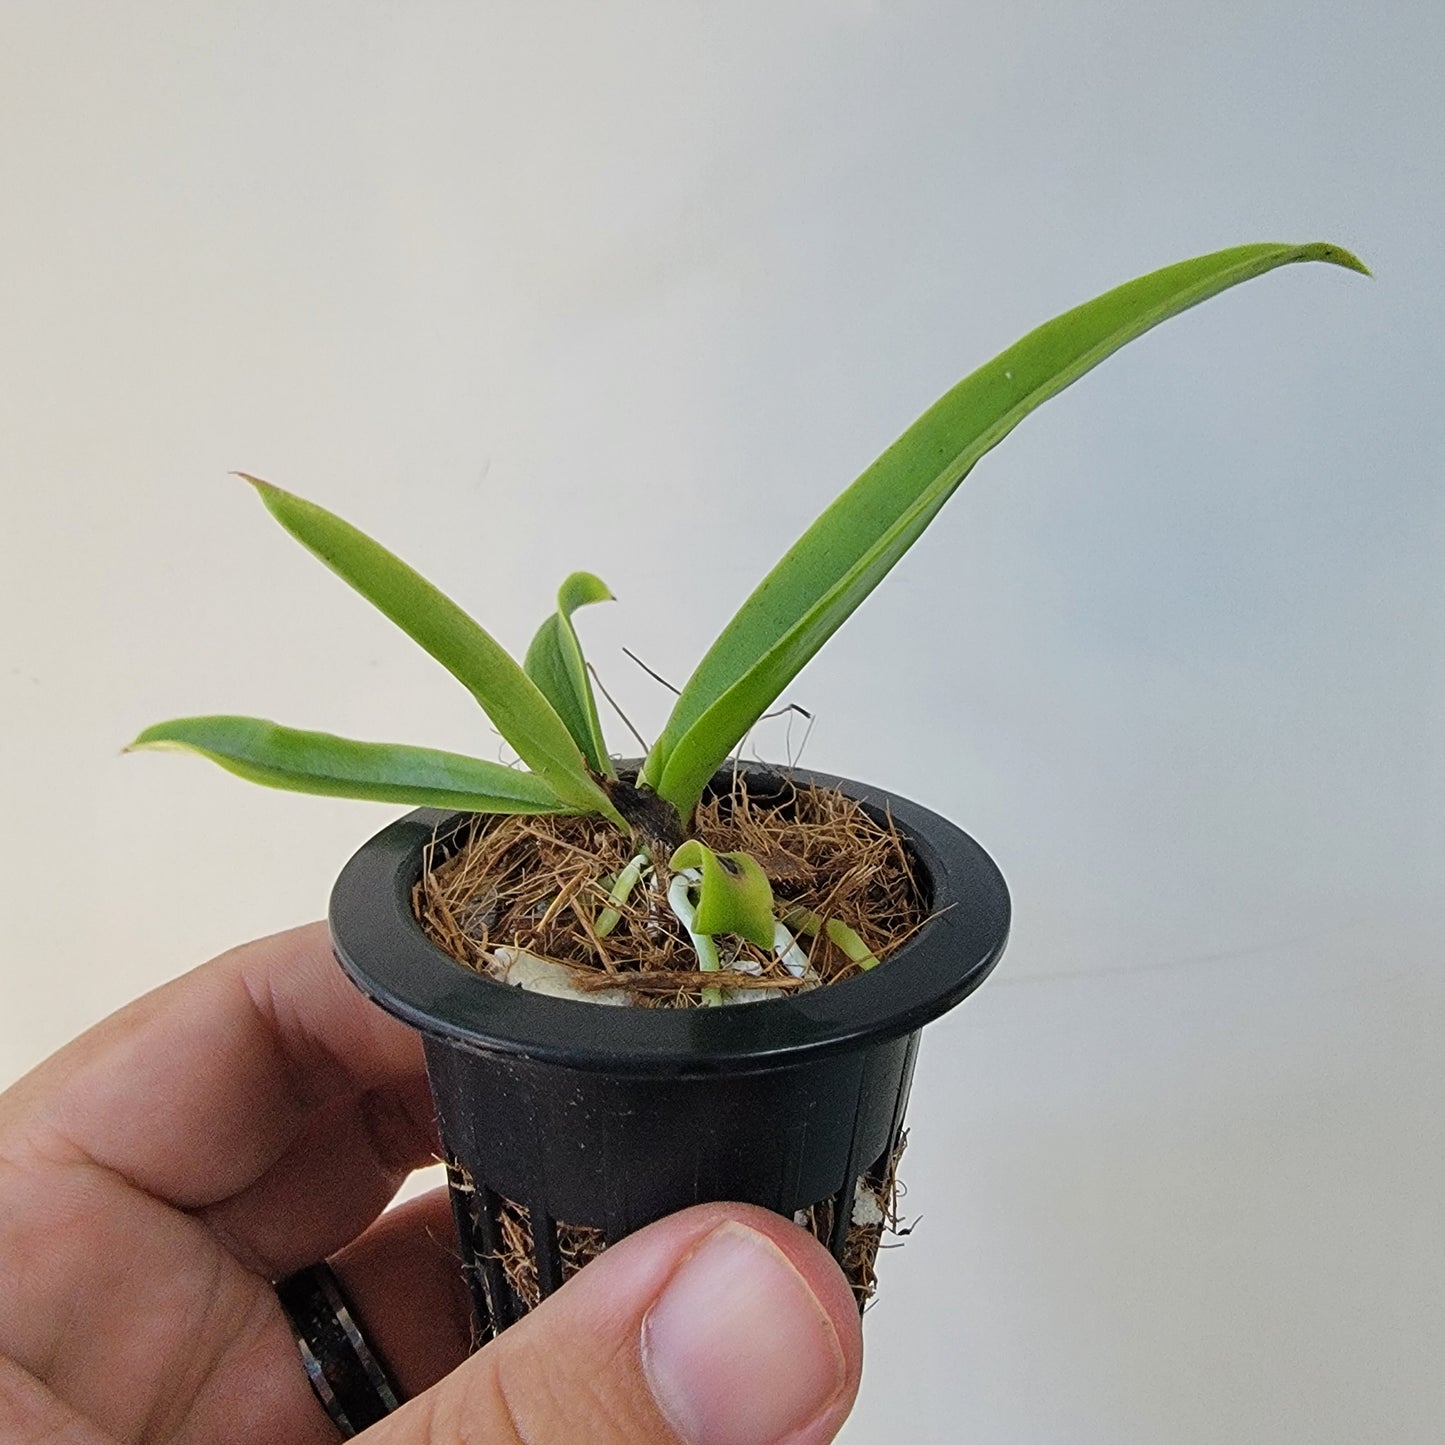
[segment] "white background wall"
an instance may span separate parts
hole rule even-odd
[[[341,861],[395,810],[253,790],[198,761],[118,753],[143,724],[170,715],[235,709],[340,732],[494,753],[498,745],[458,687],[279,532],[228,468],[251,469],[335,507],[414,561],[520,649],[570,568],[596,569],[623,599],[580,623],[609,685],[650,731],[667,701],[618,651],[625,642],[676,679],[786,543],[925,403],[1034,323],[1140,270],[1240,240],[1329,238],[1360,250],[1376,281],[1313,266],[1268,277],[1170,325],[1068,392],[984,463],[924,541],[791,690],[818,718],[804,760],[927,800],[989,845],[1015,890],[1015,939],[995,980],[927,1037],[912,1113],[912,1242],[888,1257],[851,1442],[1419,1442],[1439,1440],[1445,1401],[1445,966],[1443,467],[1445,10],[1433,2],[842,4],[80,4],[11,0],[0,11],[0,600],[4,601],[1,1077],[10,1079],[109,1009],[235,941],[318,915]]]

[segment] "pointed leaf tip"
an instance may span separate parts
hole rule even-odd
[[[582,570],[569,575],[560,586],[557,595],[558,609],[568,616],[580,606],[615,600],[615,596],[605,582],[594,574]]]
[[[1373,278],[1373,273],[1355,254],[1340,246],[1325,242],[1316,242],[1302,248],[1301,260],[1316,260],[1336,265],[1363,275]]]

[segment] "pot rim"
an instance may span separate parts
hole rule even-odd
[[[1012,909],[1006,882],[984,849],[954,824],[909,799],[849,779],[808,770],[768,768],[797,784],[839,788],[880,817],[889,815],[909,846],[929,892],[933,916],[877,968],[828,986],[759,1003],[714,1009],[610,1008],[510,987],[468,969],[428,939],[411,908],[412,889],[421,875],[424,846],[469,815],[438,809],[419,809],[390,824],[361,847],[345,865],[331,893],[329,920],[334,954],[353,982],[382,1008],[426,1034],[466,1048],[621,1074],[698,1074],[802,1062],[914,1032],[958,1003],[982,983],[1004,952]]]

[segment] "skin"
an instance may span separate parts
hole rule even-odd
[[[411,1402],[362,1437],[380,1444],[677,1442],[648,1385],[642,1342],[650,1310],[695,1251],[729,1221],[746,1226],[816,1307],[841,1383],[786,1445],[831,1441],[853,1402],[861,1365],[861,1339],[850,1291],[837,1266],[813,1238],[776,1215],[742,1206],[708,1205],[681,1213],[621,1242],[502,1338],[467,1360],[468,1317],[443,1190],[381,1214],[407,1173],[434,1160],[438,1147],[418,1037],[360,997],[334,966],[323,926],[313,925],[238,948],[142,998],[87,1033],[0,1096],[0,1438],[21,1445],[117,1445],[117,1441],[329,1445],[339,1436],[312,1395],[270,1281],[329,1256],[373,1342]]]

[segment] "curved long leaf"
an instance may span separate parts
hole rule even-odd
[[[825,510],[746,601],[690,677],[644,767],[643,777],[686,816],[713,772],[795,675],[905,553],[978,460],[1032,411],[1124,345],[1178,313],[1246,280],[1292,262],[1325,261],[1363,272],[1364,266],[1348,252],[1324,242],[1305,245],[1262,244],[1238,247],[1185,261],[1133,280],[1039,327],[958,384],[934,405]]]
[[[587,770],[586,763],[562,720],[534,683],[502,647],[464,611],[407,564],[358,529],[323,508],[247,474],[271,514],[294,537],[402,629],[466,686],[516,753],[575,811],[602,813],[623,828],[625,824]]]
[[[297,792],[490,813],[523,814],[576,812],[536,775],[463,755],[409,746],[357,741],[325,733],[288,728],[263,719],[240,716],[206,716],[171,720],[146,728],[126,750],[177,749],[197,753],[250,781]]]
[[[613,594],[599,578],[584,571],[570,574],[558,590],[558,610],[543,622],[527,651],[523,668],[554,708],[595,773],[612,778],[616,774],[606,749],[591,683],[571,617],[577,607],[613,599]]]

